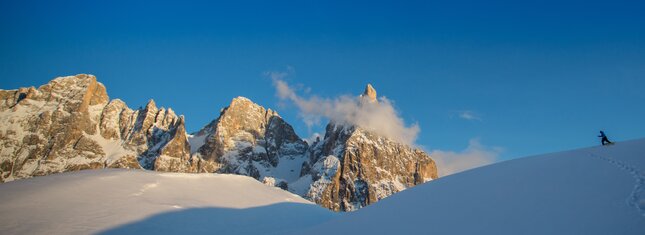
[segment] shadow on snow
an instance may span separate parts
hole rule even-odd
[[[264,206],[240,209],[215,207],[186,209],[153,215],[145,219],[116,227],[97,233],[102,235],[121,234],[194,234],[198,233],[219,234],[282,234],[295,231],[321,223],[339,215],[316,205],[297,203],[279,203]]]

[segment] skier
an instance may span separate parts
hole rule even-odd
[[[613,142],[609,141],[607,137],[603,131],[601,129],[600,134],[601,135],[597,136],[601,138],[601,144],[604,145],[609,144],[613,144]]]

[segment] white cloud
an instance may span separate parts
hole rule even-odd
[[[316,132],[314,133],[308,138],[304,139],[304,141],[305,141],[310,145],[311,145],[321,138],[325,137],[323,136],[319,133]]]
[[[482,121],[480,115],[472,111],[466,110],[464,111],[460,111],[458,116],[463,119],[473,121]]]
[[[497,147],[488,147],[481,144],[478,139],[471,139],[467,148],[460,152],[435,150],[430,153],[431,158],[437,163],[437,167],[439,171],[439,176],[444,176],[456,173],[470,169],[494,163],[499,160],[499,156],[504,149]]]
[[[345,95],[333,98],[321,98],[315,95],[307,98],[298,95],[294,89],[286,82],[282,79],[289,73],[279,72],[269,72],[265,73],[272,78],[277,95],[282,101],[291,101],[299,110],[299,115],[303,120],[307,126],[320,125],[323,118],[329,119],[337,123],[344,124],[355,125],[402,143],[413,145],[420,130],[418,124],[406,126],[403,119],[399,116],[391,101],[384,97],[380,97],[378,103],[364,102],[360,97]]]

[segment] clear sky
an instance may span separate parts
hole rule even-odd
[[[407,124],[418,123],[421,130],[416,142],[429,150],[462,151],[473,138],[484,147],[502,147],[501,160],[598,144],[597,133],[601,128],[614,140],[624,140],[645,137],[645,1],[639,1],[370,1],[175,1],[62,1],[2,0],[0,4],[0,89],[41,85],[58,76],[86,73],[95,75],[107,86],[110,97],[123,99],[132,109],[143,105],[152,97],[160,106],[171,107],[178,113],[186,115],[188,131],[196,131],[213,119],[235,96],[245,96],[262,105],[277,110],[304,138],[325,127],[307,128],[293,105],[281,105],[267,71],[291,71],[284,80],[293,85],[311,89],[310,94],[327,97],[361,93],[366,83],[372,83],[378,92],[391,100]]]

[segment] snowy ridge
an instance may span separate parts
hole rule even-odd
[[[193,234],[204,233],[227,234],[282,234],[328,220],[336,215],[297,196],[280,189],[263,185],[254,179],[246,176],[210,174],[165,173],[137,170],[106,169],[65,173],[0,184],[0,212],[3,216],[0,225],[0,234]]]
[[[645,166],[645,139],[619,142],[612,146],[602,146],[511,160],[447,176],[401,192],[358,211],[294,234],[327,234],[340,231],[344,234],[422,234],[426,233],[451,234],[645,234],[645,215],[641,212],[645,205],[643,198],[643,175],[641,171]]]

